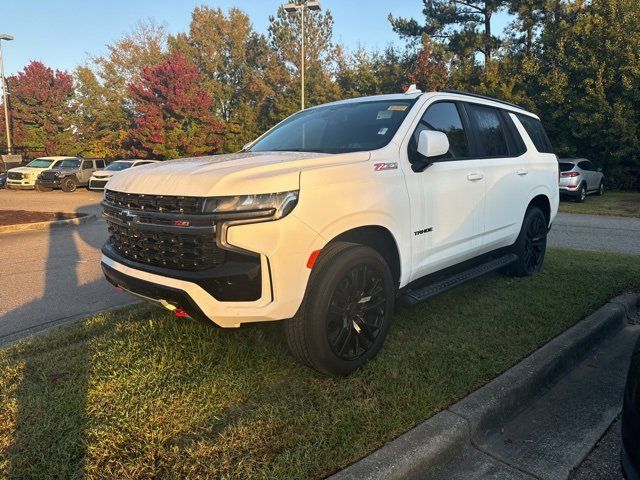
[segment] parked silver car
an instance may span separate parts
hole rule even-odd
[[[588,194],[594,193],[598,195],[603,195],[604,191],[604,176],[600,168],[597,168],[590,160],[581,158],[575,159],[559,159],[559,165],[560,173],[559,186],[560,194],[574,197],[576,201],[583,202]]]

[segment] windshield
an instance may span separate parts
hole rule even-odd
[[[132,162],[115,161],[107,166],[104,170],[111,171],[120,171],[128,168],[132,166]]]
[[[65,160],[60,163],[59,168],[68,169],[76,169],[80,167],[80,161],[75,159],[71,160]]]
[[[52,160],[38,158],[31,161],[28,165],[27,163],[27,167],[38,168],[47,168],[52,164]]]
[[[560,161],[559,166],[561,172],[566,172],[571,170],[574,168],[574,164],[572,163],[561,162]]]
[[[415,100],[389,100],[379,101],[358,102],[325,106],[302,111],[290,117],[273,129],[251,147],[250,151],[256,152],[273,151],[292,151],[334,153],[373,150],[381,148],[387,145],[398,129]]]

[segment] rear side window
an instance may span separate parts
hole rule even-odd
[[[566,172],[571,170],[574,168],[574,164],[573,163],[561,162],[560,161],[559,166],[561,172]]]
[[[586,171],[596,171],[596,169],[594,165],[590,162],[585,160],[578,163],[579,168]]]
[[[518,114],[516,115],[522,124],[537,150],[542,153],[553,153],[553,149],[550,141],[540,121],[535,118],[526,115]]]
[[[449,141],[449,150],[444,157],[455,159],[469,157],[469,149],[468,140],[457,108],[454,102],[438,102],[429,107],[421,119],[414,133],[409,146],[410,152],[417,152],[417,146],[420,133],[424,130],[440,131],[446,134]]]
[[[480,157],[502,157],[510,155],[507,143],[507,139],[500,112],[494,108],[476,104],[468,103],[466,107],[470,121],[476,133],[477,155]]]

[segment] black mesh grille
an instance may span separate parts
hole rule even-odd
[[[202,213],[204,199],[199,197],[146,195],[118,192],[107,190],[105,196],[105,200],[109,203],[113,205],[125,208],[157,212],[195,214]]]
[[[108,222],[111,244],[120,254],[129,259],[143,263],[174,269],[197,271],[215,267],[224,263],[226,252],[217,246],[213,234],[210,236],[168,233],[151,231],[144,231]]]
[[[23,174],[18,172],[8,172],[8,178],[14,180],[20,180],[23,178]]]
[[[51,171],[45,171],[40,174],[41,176],[41,178],[51,180],[56,178],[55,172]]]

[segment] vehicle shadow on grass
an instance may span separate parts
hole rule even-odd
[[[35,339],[39,349],[19,344],[10,353],[9,364],[16,367],[10,381],[16,382],[13,386],[12,442],[1,456],[0,469],[9,478],[84,478],[87,420],[86,401],[90,375],[90,346],[88,342],[90,328],[82,327],[72,342],[52,336],[39,337]],[[72,227],[50,230],[43,292],[41,297],[6,313],[4,317],[28,322],[34,316],[51,307],[52,302],[65,302],[65,296],[81,298],[94,288],[97,281],[82,283],[79,278],[78,267],[81,257],[77,243],[82,240],[97,248],[96,240],[82,235],[84,230]],[[63,264],[76,266],[64,269],[63,280],[57,271]],[[65,291],[60,291],[62,280]]]

